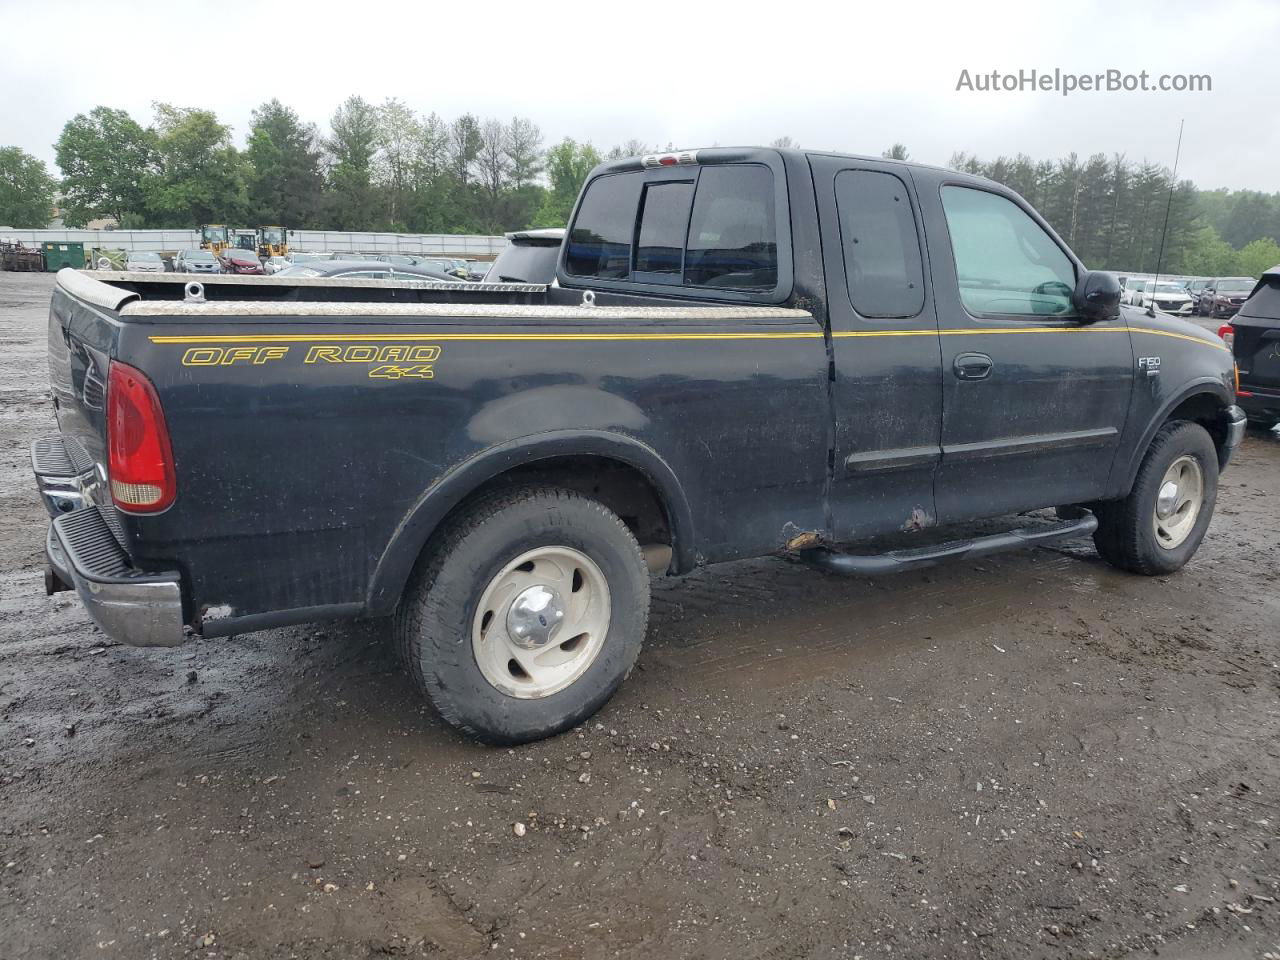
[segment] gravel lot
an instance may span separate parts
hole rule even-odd
[[[106,642],[70,595],[45,598],[41,582],[44,523],[26,457],[29,440],[55,430],[46,397],[45,330],[51,277],[0,273],[0,544],[0,958],[285,957],[846,958],[861,957],[1280,957],[1280,578],[1280,436],[1252,433],[1222,484],[1217,517],[1195,562],[1172,578],[1138,579],[1104,566],[1087,541],[873,582],[833,578],[779,559],[735,563],[657,586],[649,640],[637,671],[610,705],[578,732],[516,750],[484,748],[457,737],[430,712],[395,667],[383,623],[318,624],[147,652]]]

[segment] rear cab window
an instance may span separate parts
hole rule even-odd
[[[780,302],[788,296],[791,277],[789,228],[785,213],[785,181],[780,160],[774,165],[763,159],[759,162],[686,164],[653,170],[606,172],[588,183],[567,238],[563,266],[564,279],[574,286],[587,284],[604,289],[615,284],[629,291],[648,291],[671,296]]]

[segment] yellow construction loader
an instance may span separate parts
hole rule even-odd
[[[278,225],[260,226],[258,231],[259,239],[258,252],[261,258],[280,257],[288,257],[288,247],[285,228]]]

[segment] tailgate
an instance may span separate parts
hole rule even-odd
[[[1239,364],[1242,387],[1255,387],[1270,391],[1280,390],[1280,320],[1270,329],[1234,324],[1236,343],[1235,351]]]

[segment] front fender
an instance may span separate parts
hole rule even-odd
[[[445,473],[422,494],[399,525],[378,562],[371,580],[367,601],[367,612],[375,616],[392,613],[419,555],[438,526],[455,507],[484,484],[517,467],[560,456],[594,456],[623,463],[640,471],[656,488],[666,511],[672,534],[673,568],[680,573],[695,566],[693,522],[689,504],[679,479],[662,457],[646,444],[626,435],[601,430],[548,431],[514,439],[484,449]]]
[[[1174,410],[1189,399],[1199,395],[1211,396],[1224,411],[1236,401],[1227,387],[1219,378],[1204,376],[1191,381],[1164,403],[1146,425],[1138,443],[1130,448],[1127,460],[1117,463],[1115,487],[1123,497],[1131,490],[1143,458],[1160,427],[1167,421]]]

